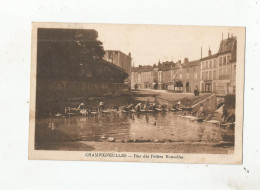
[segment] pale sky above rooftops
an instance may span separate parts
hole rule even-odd
[[[173,61],[175,62],[179,60],[183,61],[186,56],[190,61],[200,59],[201,55],[201,46],[203,57],[207,57],[209,46],[213,54],[217,54],[222,37],[222,32],[224,40],[228,37],[228,33],[238,37],[236,34],[237,27],[218,27],[196,26],[181,26],[159,25],[131,25],[109,24],[86,24],[87,28],[98,30],[98,39],[103,42],[104,50],[119,50],[126,54],[131,53],[135,66],[142,65],[150,65],[157,64],[160,58],[160,62],[169,61]]]

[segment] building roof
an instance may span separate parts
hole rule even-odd
[[[105,60],[106,59],[104,59],[100,60],[101,63],[108,66],[112,67],[123,72],[124,72],[128,73],[127,72],[125,69],[118,66],[110,62]]]
[[[140,68],[136,67],[132,67],[131,71],[134,72],[138,72],[138,69]]]
[[[224,53],[229,51],[233,51],[235,44],[236,41],[236,37],[230,37],[232,38],[228,38],[224,40],[222,40],[220,44],[218,53]]]
[[[181,68],[183,64],[179,64],[181,65],[176,65],[176,66],[171,68],[171,70],[181,69],[179,68]]]
[[[226,53],[231,53],[231,60],[229,61],[236,61],[236,55],[237,37],[233,36],[235,37],[232,36],[231,38],[228,38],[221,41],[220,44],[218,53],[205,57],[201,58],[200,60],[202,61],[212,59],[212,58],[216,58],[220,55]]]
[[[154,68],[152,66],[148,65],[148,66],[132,67],[132,72],[149,72],[154,71]]]
[[[201,58],[200,61],[208,60],[213,58],[217,58],[218,57],[218,53],[205,57]]]
[[[231,52],[231,61],[235,61],[236,59],[236,55],[237,41],[237,37],[233,37],[233,35],[231,38],[227,38],[227,39],[221,41],[219,48],[218,54],[222,54]]]
[[[158,70],[161,71],[166,71],[170,70],[174,67],[177,66],[175,65],[177,64],[172,61],[168,62],[170,61],[166,61],[166,62],[159,63],[158,66]]]
[[[189,61],[188,63],[184,64],[183,63],[183,68],[190,67],[200,66],[200,60],[195,60],[193,61]]]
[[[157,70],[162,71],[167,71],[172,70],[173,67],[163,67],[165,68],[160,68]]]
[[[105,52],[118,52],[127,56],[131,57],[132,56],[128,56],[130,55],[122,52],[123,51],[117,50],[105,50]]]

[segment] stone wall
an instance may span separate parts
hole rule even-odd
[[[212,112],[216,111],[217,107],[217,98],[215,94],[212,94],[212,95],[206,98],[200,102],[192,106],[194,110],[198,110],[199,109],[201,104],[203,104],[204,110]]]
[[[123,94],[128,92],[128,86],[122,83],[100,82],[90,82],[82,81],[84,82],[76,81],[37,81],[36,98],[36,107],[38,111],[58,110],[63,110],[66,103],[68,99],[81,99],[85,100],[90,97],[94,97],[103,96],[107,94]]]

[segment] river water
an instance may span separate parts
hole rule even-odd
[[[103,141],[109,138],[113,138],[117,141],[124,142],[131,140],[136,141],[136,140],[145,141],[147,140],[152,141],[161,141],[184,142],[199,142],[203,141],[210,142],[219,142],[224,140],[225,135],[234,133],[230,130],[221,128],[220,126],[213,125],[209,123],[193,121],[180,117],[175,112],[165,112],[167,113],[133,114],[125,114],[121,113],[108,115],[90,116],[57,117],[43,118],[38,118],[36,121],[36,140],[65,140],[90,141]],[[62,133],[63,139],[60,138]],[[50,139],[49,136],[53,137]]]

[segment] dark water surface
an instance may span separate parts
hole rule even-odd
[[[107,115],[103,115],[87,117],[85,116],[63,117],[39,118],[36,121],[36,140],[67,140],[90,141],[102,141],[110,137],[114,138],[119,141],[134,140],[160,140],[158,141],[169,140],[179,142],[198,142],[202,141],[211,142],[217,142],[225,140],[223,137],[228,134],[232,134],[234,132],[209,123],[193,121],[180,117],[176,113],[170,112],[165,113],[147,114],[122,114],[122,113]],[[51,135],[53,139],[49,139]],[[52,134],[57,134],[56,136]]]

